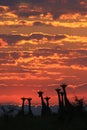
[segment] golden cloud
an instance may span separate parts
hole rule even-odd
[[[81,16],[81,14],[77,13],[73,14],[69,13],[68,14],[64,14],[59,17],[60,20],[76,20],[80,18]]]
[[[71,36],[67,35],[67,37],[62,41],[73,42],[71,43],[75,42],[73,43],[77,42],[82,43],[87,43],[87,37],[75,36]]]
[[[8,45],[7,42],[5,42],[1,37],[0,40],[0,47],[7,46]]]
[[[87,27],[87,15],[82,15],[78,13],[72,14],[65,14],[61,15],[59,19],[55,20],[53,20],[52,16],[49,12],[45,17],[42,13],[40,16],[41,17],[36,17],[35,19],[32,15],[33,18],[32,19],[30,18],[25,19],[27,20],[23,19],[21,20],[17,15],[11,12],[8,12],[4,14],[0,14],[1,20],[0,21],[0,25],[2,26],[4,25],[11,26],[11,25],[15,27],[16,26],[32,26],[30,27],[37,26],[47,26],[51,27],[49,26],[58,27],[73,28],[83,28]],[[15,18],[15,20],[10,20],[10,19],[11,18]],[[3,18],[9,18],[9,19],[6,20],[7,19],[1,19]]]
[[[76,65],[72,65],[71,68],[77,70],[87,71],[87,67],[85,66]]]
[[[4,6],[0,5],[0,11],[1,9],[4,13],[5,12],[9,10],[9,7],[8,6]]]

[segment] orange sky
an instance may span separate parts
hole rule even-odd
[[[87,1],[85,0],[42,0],[44,1],[38,0],[38,2],[35,0],[11,0],[13,1],[7,0],[0,0],[0,103],[21,103],[20,98],[23,96],[28,97],[32,97],[32,104],[35,105],[40,104],[40,100],[37,94],[37,91],[40,90],[44,91],[44,96],[51,96],[50,103],[53,104],[57,104],[57,95],[55,89],[62,83],[68,84],[67,90],[69,99],[74,99],[75,96],[81,97],[87,99],[87,40]]]

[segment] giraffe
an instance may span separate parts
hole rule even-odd
[[[31,108],[31,102],[32,98],[25,98],[28,100],[29,110],[28,115],[33,116],[33,114]]]
[[[47,114],[47,107],[44,101],[43,94],[43,92],[42,91],[38,91],[38,94],[41,99],[42,108],[41,111],[41,115],[44,116]]]
[[[46,100],[47,106],[48,108],[49,106],[49,101],[50,97],[46,96],[48,97],[43,98]]]
[[[55,89],[57,93],[58,97],[58,100],[59,110],[57,111],[61,111],[61,100],[60,93],[61,89],[57,88],[58,89]]]
[[[64,93],[62,92],[60,92],[61,98],[61,104],[63,108],[64,106]]]
[[[64,92],[60,92],[61,98],[61,110],[63,113],[65,109],[64,98]]]
[[[24,116],[24,105],[26,98],[24,97],[21,98],[22,102],[22,110],[21,111]]]
[[[67,85],[65,84],[61,84],[60,86],[62,87],[64,95],[64,101],[66,109],[70,110],[73,106],[72,105],[68,99],[67,96],[66,89]]]
[[[49,105],[49,101],[50,97],[46,96],[48,97],[43,98],[46,100],[47,109],[47,113],[50,115],[52,113],[50,108]]]

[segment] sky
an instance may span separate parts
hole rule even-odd
[[[81,98],[87,99],[87,0],[0,0],[0,103],[14,103],[21,104],[21,97],[32,97],[32,104],[35,105],[40,104],[40,100],[37,93],[40,90],[44,92],[44,96],[51,96],[50,104],[57,104],[57,94],[55,90],[58,87],[60,87],[60,84],[65,83],[67,84],[67,93],[70,100],[77,96]]]

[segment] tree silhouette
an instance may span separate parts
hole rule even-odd
[[[81,113],[83,110],[84,106],[85,102],[84,104],[84,99],[82,98],[78,99],[77,95],[75,98],[75,103],[74,104],[76,111]]]

